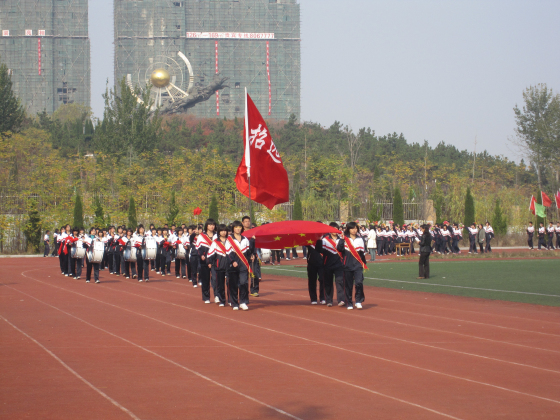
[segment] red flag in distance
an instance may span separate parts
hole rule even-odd
[[[541,191],[542,203],[542,205],[546,207],[550,207],[552,205],[552,201],[545,193]]]
[[[202,213],[202,209],[198,207],[196,207],[193,211],[193,215],[197,216],[201,214]]]
[[[534,216],[536,213],[535,206],[536,200],[534,196],[531,197],[530,205],[529,209]]]

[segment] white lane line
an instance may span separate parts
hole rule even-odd
[[[57,356],[43,345],[35,339],[2,316],[0,314],[0,318],[19,332],[35,343],[57,361],[66,369],[82,382],[113,404],[115,406],[127,414],[132,418],[136,420],[141,420],[137,416],[125,407],[96,387],[80,375]],[[10,288],[12,287],[6,286]]]
[[[370,277],[365,277],[363,278],[374,280],[392,282],[412,284],[416,284],[432,286],[445,287],[465,289],[478,290],[495,292],[499,292],[519,294],[534,295],[550,297],[560,297],[560,295],[555,295],[538,293],[506,290],[490,289],[473,287],[452,285],[438,284],[421,282],[407,281],[387,279],[376,278]],[[275,268],[269,268],[272,270],[286,271],[293,272],[297,272],[302,273],[302,271],[296,270],[279,269]]]
[[[466,309],[462,309],[445,306],[432,305],[428,305],[406,300],[400,300],[376,297],[377,300],[382,301],[386,301],[393,302],[401,304],[411,305],[441,310],[461,312],[469,313],[473,313],[479,315],[485,315],[495,317],[509,318],[516,319],[521,319],[525,321],[530,320],[528,321],[534,322],[552,324],[558,326],[560,323],[548,320],[546,320],[509,315],[492,313],[488,313],[479,311],[474,311]],[[385,289],[384,293],[390,293],[393,295],[397,294],[402,289]],[[303,273],[303,271],[293,270],[284,270],[286,271],[290,271],[298,273]],[[282,276],[281,273],[277,275]]]
[[[88,299],[143,317],[165,325],[227,346],[268,360],[317,376],[376,395],[411,406],[449,418],[456,420],[463,420],[461,419],[439,411],[405,400],[348,382],[286,362],[231,344],[174,325],[128,309],[106,302],[93,298],[89,296],[38,280],[31,277],[22,272],[21,275],[43,284],[60,289],[66,292],[73,293]],[[33,296],[28,295],[39,302],[58,310],[93,327],[122,340],[143,349],[142,347],[130,341],[118,336],[51,305],[41,301]],[[252,400],[257,401],[236,391],[216,382],[219,385]],[[164,357],[145,348],[144,350],[166,360]],[[189,369],[169,360],[167,361],[190,371]],[[261,403],[279,412],[280,409]],[[282,411],[282,413],[293,418],[298,418]],[[206,378],[200,374],[202,378]],[[19,293],[27,294],[23,292]],[[220,317],[226,319],[228,318]]]
[[[57,307],[47,303],[29,294],[4,284],[4,286],[27,296],[39,302],[81,322],[91,327],[110,335],[144,351],[188,372],[217,386],[225,389],[254,402],[293,419],[303,420],[276,407],[272,406],[214,380],[196,371],[178,363],[127,339],[102,328],[90,323],[89,322],[63,310]],[[132,313],[135,311],[129,311],[125,309],[96,299],[90,298],[95,301],[112,306],[119,309],[125,310]],[[50,285],[50,284],[37,280],[25,275],[25,272],[21,272],[22,275],[40,283]],[[62,287],[52,286],[62,290],[67,290]],[[150,317],[142,314],[135,313],[150,319]],[[73,292],[84,297],[88,296]],[[235,347],[225,343],[226,346]],[[64,364],[61,360],[57,358],[60,362]],[[219,342],[217,339],[213,341]],[[72,371],[78,376],[74,371]]]
[[[442,330],[434,328],[405,323],[397,321],[370,317],[363,315],[359,315],[355,313],[349,313],[344,311],[345,316],[353,316],[373,321],[377,321],[396,324],[420,329],[424,329],[441,333],[452,334],[465,337],[503,344],[515,346],[554,353],[560,353],[560,351],[558,351],[531,346],[505,341],[495,340],[478,336],[471,335],[452,331]],[[300,297],[304,297],[304,295],[285,292],[273,289],[268,289],[277,293]],[[509,364],[514,362],[505,362]],[[540,369],[540,368],[534,367]]]
[[[116,290],[123,293],[158,302],[187,309],[204,314],[246,325],[310,342],[371,358],[408,367],[465,381],[494,388],[559,404],[559,401],[495,385],[424,368],[417,366],[351,350],[326,343],[320,342],[269,328],[233,319],[183,305],[122,291]],[[362,333],[362,331],[324,322],[312,320],[298,316],[289,315],[280,313],[273,311],[265,310],[275,314],[294,318],[354,331]],[[458,351],[450,350],[450,351],[496,361],[547,371],[554,373],[560,373],[559,372],[513,362],[509,362],[484,356],[475,355]],[[442,350],[448,350],[437,347],[401,339],[396,339],[378,334],[366,332],[368,334],[404,342],[410,343]],[[193,298],[190,294],[179,292],[173,292],[168,290],[152,287],[153,289],[160,290],[167,293],[178,293]],[[127,284],[134,284],[130,282],[124,282]],[[70,290],[69,292],[80,294]],[[175,328],[183,329],[180,326]],[[159,322],[165,323],[165,322],[157,320]],[[121,308],[127,311],[127,309]]]

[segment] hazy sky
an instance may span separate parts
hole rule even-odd
[[[410,143],[427,141],[434,146],[441,141],[472,151],[476,134],[478,139],[478,150],[485,148],[492,154],[503,154],[511,158],[517,158],[507,140],[514,131],[513,105],[522,103],[522,92],[528,86],[543,82],[558,93],[560,86],[560,0],[551,0],[437,1],[425,0],[301,0],[302,74],[302,120],[313,121],[329,127],[336,119],[356,130],[362,127],[370,127],[379,135],[401,131]],[[112,0],[90,0],[89,29],[92,69],[92,106],[96,116],[101,117],[103,112],[103,94],[107,78],[113,84],[113,37]]]

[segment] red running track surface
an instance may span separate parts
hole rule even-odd
[[[261,419],[265,418],[332,419],[366,418],[385,419],[560,419],[560,312],[558,308],[368,287],[363,311],[309,304],[305,279],[269,275],[261,285],[261,298],[251,298],[250,311],[244,312],[202,303],[199,290],[185,280],[153,275],[150,284],[102,273],[100,285],[60,276],[57,259],[4,259],[0,273],[0,419],[181,419]]]

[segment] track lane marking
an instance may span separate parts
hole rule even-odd
[[[316,372],[294,364],[286,362],[231,344],[186,329],[129,309],[125,308],[70,290],[35,279],[24,274],[34,270],[23,271],[21,275],[35,281],[61,290],[66,292],[75,294],[94,301],[143,317],[173,328],[213,341],[217,342],[229,347],[299,370],[345,385],[376,395],[430,412],[445,417],[456,420],[462,420],[460,418],[405,400],[348,382]],[[131,344],[185,369],[190,371],[191,370],[156,353],[142,347],[126,339],[94,325],[82,319],[52,305],[41,301],[33,296],[10,287],[10,288],[28,296],[69,316],[81,321],[90,326]],[[253,399],[226,386],[216,383],[225,388],[251,399]],[[297,419],[298,418],[288,413],[284,413],[288,416]],[[263,402],[262,404],[272,408]],[[205,378],[203,374],[198,374]],[[131,282],[123,282],[128,284]]]
[[[133,419],[140,420],[137,416],[128,409],[106,394],[83,377],[74,370],[69,366],[55,354],[38,341],[25,332],[9,321],[4,316],[0,315],[0,318],[4,321],[9,325],[22,334],[37,345],[53,358],[67,370],[71,373],[77,378],[112,404],[127,414]],[[17,290],[7,286],[5,286],[15,290]]]

